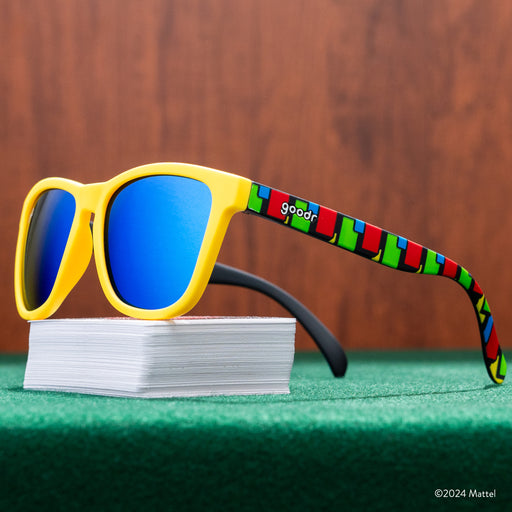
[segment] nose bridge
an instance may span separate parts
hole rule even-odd
[[[103,188],[103,183],[94,183],[92,184],[88,184],[81,187],[78,207],[82,210],[91,213],[95,213],[100,202]]]

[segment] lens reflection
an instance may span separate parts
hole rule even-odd
[[[43,193],[36,202],[32,215],[27,236],[24,267],[24,284],[26,307],[30,310],[37,309],[47,300],[53,288],[72,225],[76,207],[74,197],[68,192],[57,189],[52,189]]]
[[[142,178],[129,183],[117,192],[110,202],[107,214],[105,230],[105,247],[107,264],[112,284],[118,295],[125,302],[140,309],[160,309],[174,304],[185,293],[195,268],[211,210],[211,193],[207,185],[197,180],[176,176],[159,175]]]

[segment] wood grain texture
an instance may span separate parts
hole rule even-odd
[[[72,2],[65,0],[0,1],[0,149],[3,181],[0,191],[0,222],[4,248],[0,255],[1,326],[0,351],[26,351],[28,328],[16,313],[12,291],[14,251],[19,213],[25,194],[37,180],[54,174],[86,182],[104,180],[133,166],[154,161],[185,161],[231,171],[339,210],[425,244],[466,266],[479,281],[489,299],[502,345],[511,347],[512,317],[509,312],[512,271],[506,259],[511,250],[512,134],[512,3],[490,0],[485,2],[465,0],[339,0],[302,1],[242,0],[149,1],[123,0]],[[444,279],[398,273],[257,218],[241,215],[233,219],[219,259],[270,279],[298,297],[331,328],[347,348],[479,347],[478,334],[470,303],[454,283]],[[211,286],[194,312],[213,314],[284,314],[283,310],[251,291]],[[115,315],[104,299],[92,265],[59,312],[59,316]],[[298,348],[311,348],[311,341],[299,330]]]

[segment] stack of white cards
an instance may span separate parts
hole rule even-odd
[[[61,391],[114,396],[155,398],[170,397],[289,393],[289,379],[294,356],[295,318],[221,317],[182,317],[167,321],[151,321],[122,318],[56,319],[33,321],[30,325],[29,350],[24,382],[24,389]]]

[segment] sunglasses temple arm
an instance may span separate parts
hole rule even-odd
[[[298,320],[317,345],[327,361],[335,378],[345,376],[347,365],[347,356],[338,341],[319,319],[308,310],[305,306],[284,290],[266,280],[249,273],[220,263],[216,263],[210,278],[210,284],[224,284],[245,287],[263,293],[276,301]]]
[[[506,362],[499,344],[493,320],[488,303],[482,290],[473,277],[464,268],[448,258],[423,246],[370,224],[311,202],[263,185],[253,182],[246,212],[259,215],[359,255],[365,258],[397,270],[413,273],[444,276],[453,280],[463,287],[470,299],[477,317],[480,332],[482,352],[487,371],[492,381],[501,385],[506,373]]]

